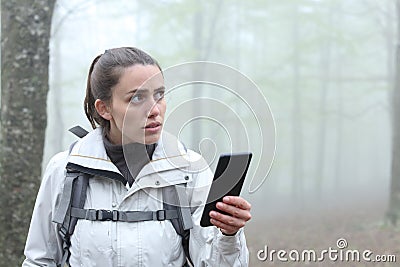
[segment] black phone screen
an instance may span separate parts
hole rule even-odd
[[[210,189],[200,223],[202,227],[212,226],[209,215],[210,211],[215,210],[221,213],[225,214],[225,212],[219,210],[215,207],[217,202],[222,202],[223,197],[228,195],[233,196],[239,196],[247,173],[252,156],[252,153],[245,152],[247,153],[224,154],[220,156],[214,176],[213,182]]]

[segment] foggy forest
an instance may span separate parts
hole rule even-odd
[[[112,47],[133,46],[142,49],[156,58],[164,71],[167,84],[181,68],[187,70],[196,61],[202,68],[202,79],[210,83],[193,83],[176,88],[167,88],[166,98],[167,104],[166,128],[180,137],[186,146],[202,155],[214,172],[218,155],[225,152],[251,151],[254,156],[241,195],[252,204],[252,218],[246,226],[245,231],[251,266],[395,266],[400,257],[400,0],[218,0],[206,1],[184,0],[143,1],[135,0],[2,0],[1,5],[1,45],[0,203],[0,266],[19,266],[24,258],[23,251],[33,207],[43,172],[52,156],[67,149],[77,138],[67,130],[76,125],[91,130],[83,108],[88,70],[93,58]],[[310,262],[265,258],[267,250],[297,250],[339,248],[339,240],[346,241],[346,249],[370,250],[375,255],[387,256],[368,263],[362,261],[327,260],[320,262]],[[214,86],[220,82],[226,86]]]

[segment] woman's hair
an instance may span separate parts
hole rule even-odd
[[[161,70],[160,66],[155,59],[140,49],[133,47],[122,47],[120,48],[115,48],[107,50],[102,54],[97,56],[93,61],[90,67],[87,81],[86,96],[84,102],[84,107],[85,113],[94,130],[97,124],[104,128],[105,134],[109,133],[110,127],[110,122],[99,115],[95,107],[95,103],[96,99],[99,99],[110,105],[112,96],[112,89],[118,82],[125,68],[138,64],[145,65],[156,65]]]

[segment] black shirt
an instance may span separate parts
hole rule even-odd
[[[110,159],[118,169],[129,184],[131,186],[139,173],[143,166],[147,164],[151,159],[157,143],[147,145],[139,143],[133,143],[122,145],[115,145],[110,142],[106,136],[103,136],[103,140],[106,152]]]

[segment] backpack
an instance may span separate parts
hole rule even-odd
[[[97,173],[82,170],[78,165],[71,164],[67,164],[63,191],[60,199],[57,205],[53,220],[58,226],[58,230],[63,242],[63,254],[61,264],[57,266],[64,267],[66,263],[69,267],[69,257],[70,238],[74,231],[78,219],[83,219],[95,221],[104,221],[109,220],[126,222],[130,223],[144,221],[159,221],[170,220],[176,232],[182,239],[182,245],[187,259],[184,266],[191,266],[193,265],[189,252],[189,247],[190,229],[193,228],[191,213],[185,188],[187,184],[166,186],[162,189],[163,201],[163,210],[151,211],[129,211],[83,209],[86,199],[86,191],[89,183],[89,179]],[[80,138],[85,137],[88,132],[79,126],[76,126],[68,130]],[[69,154],[70,154],[77,140],[69,147]]]

